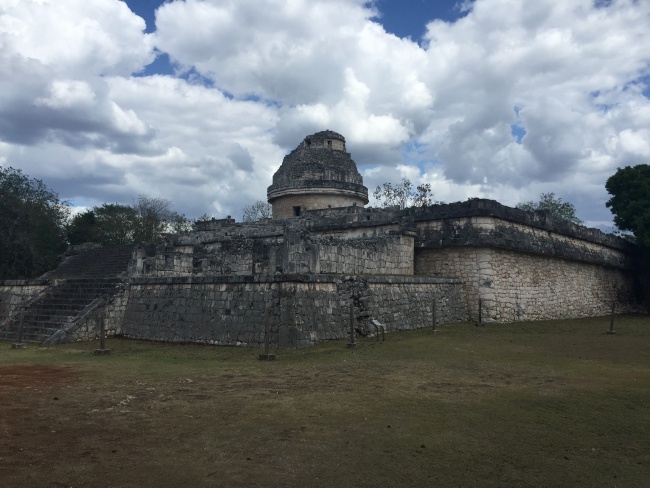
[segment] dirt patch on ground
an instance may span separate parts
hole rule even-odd
[[[61,366],[42,365],[9,365],[7,366],[0,366],[0,397],[7,394],[22,390],[41,390],[49,386],[68,382],[75,378],[77,374],[69,369]]]

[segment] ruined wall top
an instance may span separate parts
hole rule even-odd
[[[346,151],[345,143],[345,139],[342,135],[330,130],[325,130],[306,137],[301,144],[310,149],[315,149],[319,148],[342,151]]]

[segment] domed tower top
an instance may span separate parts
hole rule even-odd
[[[303,210],[357,205],[362,206],[368,203],[368,190],[363,184],[363,180],[345,145],[345,137],[335,132],[327,130],[306,137],[294,150],[283,159],[283,163],[273,177],[273,183],[267,190],[268,202],[272,205],[274,218],[283,218],[300,215]]]

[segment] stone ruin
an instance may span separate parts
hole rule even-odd
[[[437,324],[477,321],[496,323],[606,315],[615,301],[619,312],[630,311],[638,294],[634,269],[638,250],[627,241],[596,230],[552,219],[545,212],[527,212],[484,199],[400,210],[367,208],[367,190],[341,135],[328,130],[309,136],[285,158],[266,194],[273,208],[273,219],[241,224],[229,219],[198,222],[193,233],[167,236],[160,242],[129,247],[72,249],[60,267],[37,280],[0,282],[0,338],[14,339],[22,322],[25,340],[44,343],[96,339],[101,317],[109,335],[149,340],[258,347],[265,343],[264,316],[268,316],[272,348],[303,347],[325,340],[347,337],[352,307],[353,329],[362,334],[373,333],[372,319],[381,322],[388,332],[431,326],[434,314]]]

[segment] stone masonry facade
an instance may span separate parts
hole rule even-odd
[[[373,333],[370,318],[380,319],[387,332],[425,327],[432,324],[432,300],[436,300],[437,323],[453,323],[468,320],[462,286],[460,280],[452,280],[409,277],[341,277],[329,275],[297,275],[293,276],[226,277],[133,279],[130,286],[129,303],[121,327],[121,336],[149,340],[257,347],[264,344],[264,317],[267,312],[271,330],[271,343],[274,348],[306,347],[324,340],[346,338],[349,333],[351,303],[353,310],[353,326],[361,334]]]
[[[608,313],[615,302],[619,312],[633,310],[641,294],[636,273],[639,249],[621,238],[552,218],[545,212],[528,212],[483,199],[413,208],[365,208],[368,192],[340,134],[327,130],[307,137],[283,161],[267,191],[275,218],[240,224],[230,218],[198,222],[191,233],[167,236],[159,242],[141,244],[133,248],[109,251],[90,247],[66,259],[60,267],[37,281],[0,283],[0,337],[12,336],[22,314],[42,323],[31,330],[33,340],[87,340],[97,337],[102,317],[110,334],[150,340],[258,347],[264,342],[265,320],[269,320],[272,347],[305,347],[323,340],[347,337],[351,326],[361,334],[372,333],[372,319],[383,323],[388,332],[431,326],[435,301],[437,324],[478,320],[481,303],[481,320],[492,323],[592,316]],[[77,297],[74,311],[70,311],[70,293],[93,286],[98,296]]]
[[[65,340],[85,340],[97,337],[101,310],[109,333],[140,339],[258,347],[264,342],[264,315],[268,312],[272,347],[305,347],[323,340],[347,337],[350,323],[349,305],[353,306],[353,327],[360,333],[371,333],[370,320],[379,320],[389,332],[432,325],[432,300],[436,299],[438,324],[477,320],[479,299],[482,304],[482,318],[487,322],[507,322],[602,315],[608,313],[614,300],[620,313],[631,309],[638,294],[635,284],[636,247],[625,241],[598,231],[549,219],[545,213],[519,211],[485,199],[401,210],[352,207],[307,211],[299,217],[238,224],[232,218],[202,222],[189,234],[168,236],[164,241],[135,247],[119,293],[109,298],[104,308],[84,313],[66,324]],[[0,307],[4,324],[27,300],[35,300],[48,288],[47,280],[27,282],[4,282],[0,288]]]

